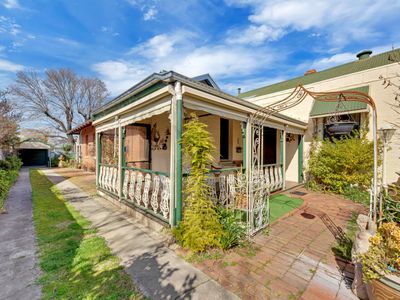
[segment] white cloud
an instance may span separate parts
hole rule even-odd
[[[209,73],[219,79],[231,77],[244,76],[260,69],[270,68],[276,56],[270,49],[262,48],[247,48],[243,46],[219,44],[221,45],[210,45],[199,47],[195,45],[193,35],[189,32],[182,31],[169,34],[156,35],[145,42],[135,47],[122,59],[110,60],[93,64],[92,69],[97,72],[106,83],[112,94],[118,94],[129,88],[140,80],[154,72],[158,72],[161,70],[173,70],[190,77],[206,73]]]
[[[66,38],[62,38],[60,36],[59,38],[55,38],[56,41],[62,44],[69,46],[75,47],[79,47],[80,45],[80,43],[74,40]]]
[[[21,8],[21,7],[18,0],[5,0],[3,4],[7,9],[14,9]]]
[[[358,52],[344,52],[336,54],[326,57],[319,58],[310,63],[306,62],[301,64],[296,67],[297,70],[303,71],[314,68],[318,71],[353,61],[357,60],[356,56]],[[393,45],[383,45],[378,47],[374,47],[370,49],[372,51],[372,55],[374,55],[388,51],[392,50]]]
[[[274,28],[264,25],[257,26],[255,25],[251,25],[243,30],[232,30],[228,32],[228,38],[225,40],[230,44],[244,44],[257,45],[261,44],[266,41],[273,41],[277,40],[283,36],[286,32],[281,28]]]
[[[325,57],[317,60],[313,62],[311,66],[309,66],[309,69],[316,68],[314,69],[320,70],[327,69],[327,68],[352,61],[356,60],[356,54],[354,53],[347,52],[343,53],[339,53],[329,57]]]
[[[158,10],[154,7],[149,8],[145,13],[144,12],[143,18],[146,22],[147,21],[155,19],[157,14],[158,14]]]
[[[119,36],[119,33],[115,31],[112,27],[102,26],[100,30],[102,30],[100,31],[106,33],[110,34],[115,37],[115,36]]]
[[[0,59],[0,71],[11,72],[15,72],[20,71],[24,69],[24,66],[12,62],[4,59]]]
[[[21,32],[21,26],[18,24],[11,18],[3,16],[0,16],[0,33],[9,34],[13,36],[16,36],[20,34]]]
[[[174,45],[178,43],[182,38],[177,34],[171,35],[161,34],[155,36],[151,38],[146,42],[139,45],[131,49],[130,54],[138,54],[142,56],[150,58],[154,57],[159,58],[164,57],[172,52],[174,48]]]
[[[151,71],[146,65],[122,60],[111,60],[93,64],[92,69],[96,71],[105,82],[112,95],[117,95],[123,92],[127,89],[132,86],[136,83],[145,78]]]
[[[226,0],[227,4],[242,7],[250,7],[252,12],[248,19],[250,22],[249,27],[244,31],[244,35],[252,29],[262,26],[268,28],[279,29],[287,33],[294,31],[303,31],[317,29],[320,34],[324,34],[332,44],[343,46],[354,41],[361,41],[373,38],[381,34],[377,29],[387,22],[395,21],[400,7],[400,1],[385,0],[373,2],[366,0],[359,0],[356,5],[354,2],[346,0],[327,0],[323,1],[307,0],[281,0],[283,1],[269,0],[264,1],[258,0]],[[261,39],[255,36],[254,40]]]

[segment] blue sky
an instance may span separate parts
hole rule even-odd
[[[234,94],[239,86],[244,91],[300,75],[310,68],[322,69],[353,60],[358,51],[371,48],[375,54],[399,46],[398,13],[400,9],[400,1],[334,0],[287,0],[281,1],[263,0],[230,0],[222,1],[200,0],[173,1],[167,0],[65,0],[32,1],[14,0],[0,0],[0,89],[13,82],[16,71],[32,69],[41,72],[48,68],[68,67],[80,74],[99,77],[106,82],[111,95],[115,96],[153,72],[164,70],[174,70],[188,76],[210,73],[224,90]]]

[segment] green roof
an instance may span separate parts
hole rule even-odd
[[[339,113],[348,112],[366,109],[367,107],[367,103],[358,102],[354,101],[342,101],[339,103],[339,107],[337,107],[338,102],[327,102],[315,100],[312,109],[310,113],[310,117],[315,117],[325,115],[331,115],[337,112]],[[369,90],[369,86],[361,86],[363,87],[354,88],[346,91],[355,91],[362,92],[368,94]]]
[[[290,89],[295,88],[298,84],[306,85],[325,80],[341,76],[366,70],[394,63],[393,59],[389,59],[390,56],[400,56],[400,49],[395,49],[390,51],[359,60],[344,64],[304,76],[302,76],[260,88],[246,92],[241,93],[238,97],[247,98],[256,97]]]

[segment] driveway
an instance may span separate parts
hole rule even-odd
[[[35,235],[32,217],[32,206],[31,187],[29,179],[29,168],[22,168],[18,179],[16,183],[11,189],[7,200],[5,206],[7,213],[0,215],[0,299],[27,299],[31,300],[40,299],[41,295],[41,287],[35,283],[39,276],[39,268],[37,264]]]

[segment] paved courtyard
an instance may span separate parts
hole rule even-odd
[[[243,299],[320,299],[357,299],[349,288],[353,278],[353,266],[336,258],[330,249],[338,236],[344,231],[353,211],[363,212],[362,206],[337,196],[307,191],[303,189],[298,190],[307,194],[303,196],[291,195],[304,199],[303,206],[296,210],[291,215],[278,220],[270,227],[269,232],[256,235],[253,240],[254,244],[250,251],[246,248],[230,251],[217,260],[211,259],[196,263],[197,267]]]

